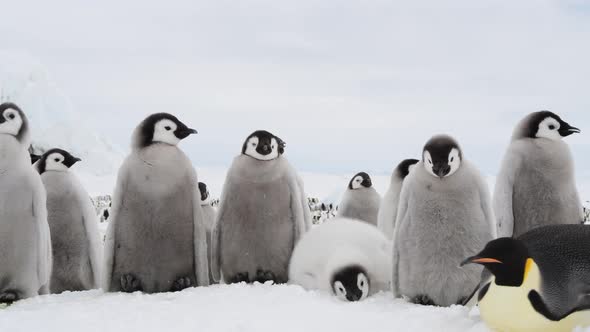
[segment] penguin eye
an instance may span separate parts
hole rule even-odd
[[[55,162],[59,162],[60,161],[59,158],[55,158],[54,160]]]
[[[454,157],[451,157],[450,162],[453,162],[454,161]]]
[[[429,158],[428,163],[432,165],[432,162]]]
[[[361,281],[360,284],[361,287],[364,287],[364,281]]]
[[[257,144],[255,143],[250,144],[255,147]]]
[[[555,126],[553,125],[549,125],[548,127],[550,130],[554,130],[555,128]]]
[[[171,129],[171,127],[169,126],[165,126],[165,130],[170,131]]]
[[[12,113],[11,112],[8,116],[8,118],[12,120],[15,119],[15,115]]]
[[[272,149],[275,149],[275,145],[272,145]]]

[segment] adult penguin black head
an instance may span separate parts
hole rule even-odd
[[[354,190],[362,188],[371,188],[372,186],[372,181],[370,177],[367,173],[363,172],[358,172],[350,181],[348,187],[350,190]]]
[[[45,173],[47,171],[52,171],[65,172],[77,162],[81,161],[81,159],[73,156],[67,151],[58,148],[54,148],[49,150],[42,155],[37,165],[38,172],[41,174]]]
[[[141,122],[134,133],[133,146],[135,148],[144,148],[156,143],[162,143],[172,145],[176,145],[183,139],[192,134],[197,134],[196,130],[188,127],[174,116],[168,113],[157,113],[149,116]]]
[[[266,161],[275,159],[284,153],[284,149],[287,144],[280,138],[267,131],[262,130],[258,130],[249,135],[245,141],[242,148],[242,154],[247,155],[257,160]]]
[[[528,249],[522,241],[514,238],[499,238],[488,243],[482,251],[478,254],[468,258],[462,262],[461,266],[468,264],[481,264],[495,276],[495,283],[500,286],[504,286],[517,287],[521,286],[530,268],[530,264],[533,262],[530,258]]]
[[[28,121],[25,115],[19,107],[13,103],[8,102],[0,104],[0,134],[4,134],[14,136],[20,143],[29,145],[29,132]]]
[[[402,180],[405,179],[412,169],[419,161],[420,160],[414,159],[404,159],[396,168],[396,173]]]
[[[582,132],[577,128],[572,126],[568,123],[564,121],[556,114],[552,112],[544,110],[544,111],[535,112],[530,114],[522,120],[513,138],[531,138],[535,139],[540,138],[544,138],[552,140],[559,140],[572,134]]]
[[[462,159],[463,158],[461,149],[456,140],[449,136],[445,135],[439,135],[431,138],[426,144],[423,149],[423,164],[428,173],[436,177],[441,178],[448,177],[454,174],[460,167]]]

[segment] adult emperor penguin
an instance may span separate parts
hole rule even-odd
[[[294,246],[303,234],[311,227],[311,215],[302,183],[296,172],[283,155],[285,147],[283,140],[267,131],[258,130],[249,135],[244,142],[241,155],[235,158],[228,172],[222,194],[220,205],[212,239],[212,270],[216,281],[222,279],[225,283],[274,281],[276,283],[284,283],[288,281],[288,266]]]
[[[30,136],[27,118],[18,106],[12,103],[2,103],[0,107],[0,303],[11,303],[18,300],[49,292],[52,261],[50,232],[47,220],[46,193],[39,174],[33,169],[28,151]]]
[[[461,269],[458,264],[466,255],[482,247],[495,237],[496,230],[488,187],[477,169],[464,158],[462,151],[457,142],[449,136],[441,135],[430,139],[424,147],[422,160],[406,178],[402,188],[393,240],[394,249],[393,290],[396,295],[407,297],[415,303],[445,306],[461,303],[466,299],[478,283],[481,270],[473,267]]]
[[[555,223],[564,224],[574,224],[581,223],[583,219],[583,210],[575,183],[573,159],[569,147],[562,139],[574,133],[580,133],[579,129],[571,126],[557,115],[547,110],[530,114],[521,121],[515,130],[496,182],[494,197],[494,209],[497,219],[499,236],[518,236],[534,228]]]
[[[377,226],[377,220],[381,198],[372,185],[372,181],[369,175],[364,172],[360,172],[353,176],[353,177],[349,182],[347,189],[344,194],[339,207],[338,217],[360,220],[368,223]]]
[[[397,215],[398,204],[403,182],[406,177],[419,161],[416,159],[405,159],[394,170],[390,180],[390,185],[388,190],[384,196],[379,209],[378,220],[378,228],[391,240],[393,236],[393,232]]]
[[[191,134],[196,134],[196,130],[189,128],[174,116],[167,113],[157,113],[149,116],[139,124],[133,135],[132,153],[125,160],[120,170],[113,198],[111,216],[105,244],[106,271],[105,290],[127,292],[142,291],[150,293],[158,292],[177,291],[196,285],[209,285],[209,277],[207,255],[206,234],[200,201],[201,197],[198,187],[197,175],[189,159],[176,145]]]
[[[217,212],[215,208],[211,204],[211,198],[206,184],[202,182],[198,182],[198,187],[200,192],[201,202],[201,206],[203,213],[203,220],[207,235],[207,239],[208,257],[211,257],[212,254],[211,249],[211,236],[214,226],[216,220]],[[209,265],[209,280],[211,284],[215,283],[212,274],[210,263]],[[209,259],[209,263],[212,261]]]
[[[481,317],[491,328],[501,331],[571,331],[577,326],[590,327],[590,257],[590,226],[580,225],[551,225],[534,229],[516,238],[502,238],[490,241],[480,253],[465,260],[463,264],[475,263],[483,265],[491,274],[491,278],[486,277],[478,294]]]
[[[100,236],[98,229],[98,219],[88,194],[78,179],[69,169],[72,166],[80,160],[64,150],[55,148],[47,151],[40,157],[37,167],[47,193],[47,208],[53,251],[53,266],[51,280],[51,293],[61,293],[65,291],[79,291],[99,288],[102,262],[102,248]]]
[[[391,245],[385,236],[374,226],[358,220],[337,218],[326,222],[316,227],[303,236],[295,248],[291,261],[289,271],[289,282],[300,285],[309,290],[320,290],[332,293],[343,300],[352,301],[364,300],[367,296],[390,289],[391,273]]]

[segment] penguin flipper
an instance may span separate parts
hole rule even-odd
[[[125,203],[124,196],[127,186],[126,178],[128,177],[127,170],[130,166],[126,165],[129,161],[125,161],[121,167],[118,174],[116,186],[112,197],[111,206],[111,216],[108,222],[107,231],[105,236],[104,245],[103,260],[104,260],[102,280],[102,289],[106,292],[112,291],[111,287],[113,270],[115,261],[115,230],[120,210],[123,208]]]
[[[590,294],[585,294],[582,296],[582,300],[577,303],[575,307],[560,315],[554,313],[550,310],[541,296],[536,290],[531,290],[528,295],[528,298],[532,306],[538,313],[542,315],[546,318],[552,321],[560,321],[570,315],[576,312],[584,310],[590,310]]]
[[[409,185],[403,185],[401,190],[396,219],[395,224],[393,231],[392,243],[392,254],[393,258],[392,267],[392,279],[391,283],[392,287],[392,291],[395,297],[400,297],[404,294],[400,294],[399,283],[398,279],[399,277],[399,256],[397,248],[397,239],[400,228],[403,226],[403,223],[406,218],[408,207],[408,203],[410,187]]]
[[[514,149],[510,148],[504,158],[501,170],[496,180],[496,184],[494,189],[493,202],[493,210],[495,214],[497,227],[497,237],[512,237],[514,230],[513,196],[513,192],[516,174],[516,173],[520,167],[522,157]]]
[[[304,187],[304,183],[302,178],[298,175],[297,176],[297,184],[298,184],[301,197],[301,203],[303,206],[304,216],[305,226],[305,230],[306,232],[310,230],[312,226],[313,222],[312,221],[311,212],[307,199]]]
[[[37,223],[38,238],[37,255],[37,270],[41,293],[48,292],[50,287],[50,281],[53,264],[53,259],[51,238],[49,225],[47,219],[46,196],[45,188],[39,176],[36,173],[34,180],[36,182],[35,187],[40,189],[33,189],[32,214]]]

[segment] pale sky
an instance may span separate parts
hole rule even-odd
[[[590,2],[578,1],[499,1],[495,0],[433,1],[275,1],[118,1],[33,1],[21,0],[4,2],[0,30],[1,47],[26,52],[43,63],[52,79],[98,132],[126,149],[133,127],[152,112],[171,112],[201,133],[182,144],[197,166],[228,166],[248,134],[257,129],[268,129],[288,142],[286,155],[300,170],[349,173],[358,171],[387,172],[403,158],[419,157],[424,142],[435,133],[450,133],[463,145],[465,155],[488,174],[495,174],[515,123],[529,112],[549,108],[584,132],[568,139],[574,152],[578,173],[590,176]]]

